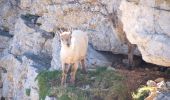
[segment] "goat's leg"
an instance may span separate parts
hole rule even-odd
[[[78,63],[77,62],[73,64],[71,71],[71,77],[70,81],[73,85],[75,82],[75,77],[78,67]]]
[[[62,74],[61,85],[65,85],[66,83],[67,74],[70,66],[69,65],[64,63],[63,65],[62,63]]]
[[[133,60],[134,55],[132,54],[134,54],[135,46],[133,43],[132,45],[129,41],[128,46],[128,67],[132,68],[133,66],[134,68],[134,63],[133,65],[134,62],[134,58]]]
[[[85,75],[87,73],[85,63],[85,59],[82,59],[81,62],[82,71]]]

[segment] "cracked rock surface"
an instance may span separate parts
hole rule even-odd
[[[61,67],[59,55],[60,49],[60,42],[59,37],[57,34],[57,28],[65,28],[72,27],[75,29],[80,29],[87,32],[89,37],[89,45],[87,59],[87,63],[88,67],[105,66],[111,66],[113,61],[116,61],[116,57],[112,57],[112,53],[105,53],[105,51],[117,54],[127,54],[128,48],[125,41],[120,37],[128,36],[127,38],[132,44],[136,44],[138,47],[133,54],[142,56],[143,60],[154,64],[166,66],[166,67],[170,66],[170,4],[169,0],[98,0],[0,0],[0,67],[4,67],[7,71],[7,73],[3,73],[3,86],[2,91],[2,96],[8,99],[14,99],[21,98],[24,100],[38,100],[38,89],[36,81],[33,81],[39,72],[43,70],[53,70],[60,69]],[[122,27],[117,27],[123,30],[125,34],[120,33],[113,27],[108,15],[114,12],[118,12],[113,15],[118,17],[122,24]],[[31,93],[29,97],[25,93],[25,89],[31,89]],[[112,24],[117,24],[117,20]]]
[[[153,63],[159,65],[167,66],[167,68],[170,64],[170,46],[169,48],[170,42],[170,2],[167,0],[152,0],[148,1],[142,0],[137,0],[139,1],[135,3],[133,2],[127,2],[126,0],[122,0],[122,2],[120,6],[120,11],[122,12],[122,16],[121,19],[123,23],[124,27],[124,32],[125,30],[128,39],[131,43],[136,44],[137,44],[138,48],[142,55],[142,58],[147,62]]]

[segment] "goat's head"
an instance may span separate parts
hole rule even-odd
[[[69,47],[71,43],[71,32],[63,32],[60,34],[60,38],[62,45],[67,45],[65,46]]]
[[[60,30],[59,34],[60,32],[60,36],[61,44],[66,46],[69,47],[70,47],[71,41],[72,30],[70,29],[67,30],[69,31],[64,31],[64,32]]]

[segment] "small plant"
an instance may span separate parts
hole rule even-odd
[[[149,93],[153,88],[154,87],[144,86],[140,88],[139,88],[135,94],[133,91],[132,96],[132,98],[135,100],[144,100],[149,94]]]
[[[30,96],[31,90],[32,89],[26,89],[26,95],[29,96]]]

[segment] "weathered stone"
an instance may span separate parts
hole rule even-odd
[[[169,100],[170,98],[170,93],[160,93],[160,91],[154,99],[155,100]]]
[[[18,56],[19,55],[23,55],[25,53],[33,53],[39,55],[37,54],[43,53],[49,56],[51,56],[52,52],[52,44],[51,46],[52,39],[50,39],[44,36],[43,34],[46,34],[40,31],[35,30],[33,25],[33,28],[32,28],[28,26],[27,25],[25,21],[21,19],[18,19],[18,20],[15,26],[15,30],[14,35],[15,33],[12,44],[10,45],[11,51],[11,53]]]
[[[4,56],[5,55],[10,44],[10,41],[12,36],[8,34],[10,33],[6,32],[0,30],[0,58]]]
[[[56,27],[62,27],[67,28],[71,26],[71,27],[76,28],[81,28],[84,30],[88,31],[89,35],[89,42],[93,45],[95,49],[102,51],[110,51],[114,53],[125,54],[127,54],[128,48],[126,47],[128,46],[121,42],[121,41],[118,37],[117,39],[117,34],[115,30],[112,30],[111,25],[112,25],[108,19],[106,15],[107,15],[107,12],[105,8],[101,3],[109,7],[108,8],[109,12],[111,12],[112,8],[118,8],[119,1],[118,5],[117,2],[112,0],[104,1],[100,2],[96,1],[95,3],[91,1],[87,1],[86,0],[82,1],[78,2],[80,3],[75,2],[61,3],[62,4],[59,3],[55,5],[51,5],[47,6],[47,9],[48,13],[44,13],[43,16],[38,19],[37,23],[41,23],[41,29],[45,30],[49,32],[54,31],[56,31]],[[139,53],[137,49],[135,52],[136,55],[139,55]]]
[[[60,40],[58,35],[57,34],[59,33],[56,33],[55,37],[53,38],[52,45],[53,49],[52,47],[52,57],[51,66],[50,70],[55,70],[58,69],[56,70],[61,69],[61,65],[60,56],[60,48],[61,48],[60,44]]]
[[[124,30],[126,33],[128,40],[133,44],[137,44],[138,48],[140,51],[144,60],[147,62],[153,63],[158,65],[169,66],[170,66],[170,53],[169,49],[170,41],[170,21],[167,20],[170,20],[169,2],[164,0],[150,0],[152,1],[139,0],[141,1],[136,4],[133,2],[129,2],[125,0],[122,0],[120,7],[120,11],[122,12],[122,16],[121,19],[123,23],[124,29]]]
[[[165,81],[165,79],[161,77],[154,80],[157,84],[158,83],[164,81]]]
[[[158,86],[157,85],[156,82],[152,80],[148,80],[147,82],[147,86],[154,87]]]
[[[111,51],[115,53],[127,54],[127,46],[118,39],[116,35],[120,33],[116,33],[114,29],[112,31],[110,22],[105,15],[108,15],[107,10],[111,13],[113,9],[118,10],[120,5],[120,10],[122,13],[122,19],[123,25],[129,40],[134,44],[137,44],[140,50],[143,54],[142,55],[145,61],[158,64],[163,65],[169,66],[169,52],[165,52],[161,53],[162,50],[158,50],[163,47],[163,51],[166,51],[170,48],[167,48],[168,43],[168,39],[169,29],[168,27],[170,22],[165,20],[169,18],[169,1],[154,0],[149,2],[142,0],[141,1],[137,0],[129,0],[128,2],[123,0],[122,1],[110,0],[104,0],[100,1],[92,0],[79,0],[81,1],[65,0],[63,1],[59,0],[51,1],[47,0],[43,1],[37,0],[32,1],[30,0],[22,0],[18,3],[13,1],[10,2],[15,6],[19,4],[19,6],[22,10],[32,14],[43,16],[38,19],[38,23],[40,24],[41,29],[45,30],[48,32],[56,31],[56,27],[66,27],[71,26],[75,28],[79,28],[88,29],[89,33],[90,42],[94,47],[96,49],[102,51]],[[7,7],[11,9],[9,2],[2,1],[1,4],[7,4],[6,8]],[[144,15],[148,15],[144,17],[137,17]],[[14,22],[7,21],[13,25]],[[16,9],[8,10],[9,11],[18,10]],[[132,13],[134,9],[135,17]],[[139,54],[136,49],[135,54]],[[5,9],[5,6],[0,6],[4,9]],[[142,31],[146,29],[149,32]],[[160,44],[155,47],[154,44]],[[140,10],[144,11],[139,14]],[[153,21],[154,19],[158,19],[157,21]],[[143,40],[143,37],[146,37],[145,40]],[[153,50],[153,48],[158,48],[158,49]],[[146,6],[140,6],[144,4]],[[15,18],[12,15],[11,18]],[[143,27],[137,27],[141,25]],[[148,33],[152,33],[149,36]],[[4,15],[9,15],[7,14],[1,14]],[[134,28],[129,28],[134,26]],[[18,30],[15,28],[16,32]],[[148,22],[147,24],[144,22]],[[106,11],[105,6],[107,9]],[[145,42],[150,41],[147,43]],[[10,25],[5,25],[8,26]]]
[[[0,20],[1,18],[0,23],[0,29],[7,31],[12,31],[10,32],[14,31],[14,28],[15,22],[17,18],[18,14],[18,10],[16,6],[17,4],[18,3],[13,0],[8,0],[10,1],[6,0],[1,0],[0,5],[0,10],[1,8],[0,13]]]
[[[88,48],[87,59],[87,65],[90,69],[90,67],[95,67],[93,68],[100,66],[101,67],[112,66],[112,62],[117,60],[119,59],[115,59],[117,58],[111,55],[113,54],[109,53],[102,52],[96,51],[90,44]]]
[[[10,54],[6,56],[5,56],[0,60],[1,66],[5,68],[7,71],[7,73],[4,73],[3,76],[3,97],[10,99],[8,98],[19,100],[19,99],[26,100],[37,100],[39,99],[39,95],[38,90],[37,80],[35,80],[37,76],[39,71],[47,68],[42,68],[43,65],[44,67],[44,62],[45,61],[41,60],[41,62],[36,61],[38,60],[33,57],[23,56],[20,60],[14,57],[14,56]],[[30,95],[27,95],[26,92],[27,89],[30,89]],[[32,56],[34,56],[33,54]]]
[[[16,89],[15,85],[16,86],[15,82],[16,82],[13,75],[14,75],[14,72],[15,68],[16,68],[22,64],[18,61],[18,60],[13,57],[15,56],[9,55],[8,55],[4,57],[0,60],[1,66],[2,67],[4,67],[7,71],[8,72],[3,75],[3,97],[9,98],[13,98],[14,94],[13,96],[14,90],[14,86]]]
[[[162,82],[157,83],[157,87],[159,90],[160,91],[167,91],[168,89],[166,85],[165,81],[160,81]]]
[[[52,36],[56,32],[58,28],[67,28],[71,26],[75,29],[79,28],[87,32],[89,37],[89,45],[87,57],[87,67],[108,66],[112,66],[112,61],[117,62],[118,58],[110,53],[106,53],[105,51],[120,54],[127,54],[128,48],[126,44],[127,41],[122,41],[121,37],[126,36],[116,31],[108,17],[108,14],[117,11],[116,15],[122,22],[122,27],[126,34],[127,38],[132,44],[136,44],[138,48],[134,53],[136,55],[140,55],[139,50],[142,56],[145,61],[156,64],[166,66],[170,66],[170,47],[169,49],[170,41],[170,2],[167,0],[0,0],[0,21],[0,30],[6,31],[5,35],[0,33],[0,59],[0,66],[5,67],[8,73],[3,73],[3,96],[7,99],[21,99],[25,100],[29,99],[34,100],[38,100],[38,90],[37,84],[34,80],[38,73],[37,71],[49,69],[53,70],[61,68],[59,53],[60,53],[60,44],[58,35]],[[26,88],[31,90],[30,96],[25,95]],[[8,38],[8,34],[14,35],[14,37],[10,36]],[[160,87],[165,85],[160,85]]]

